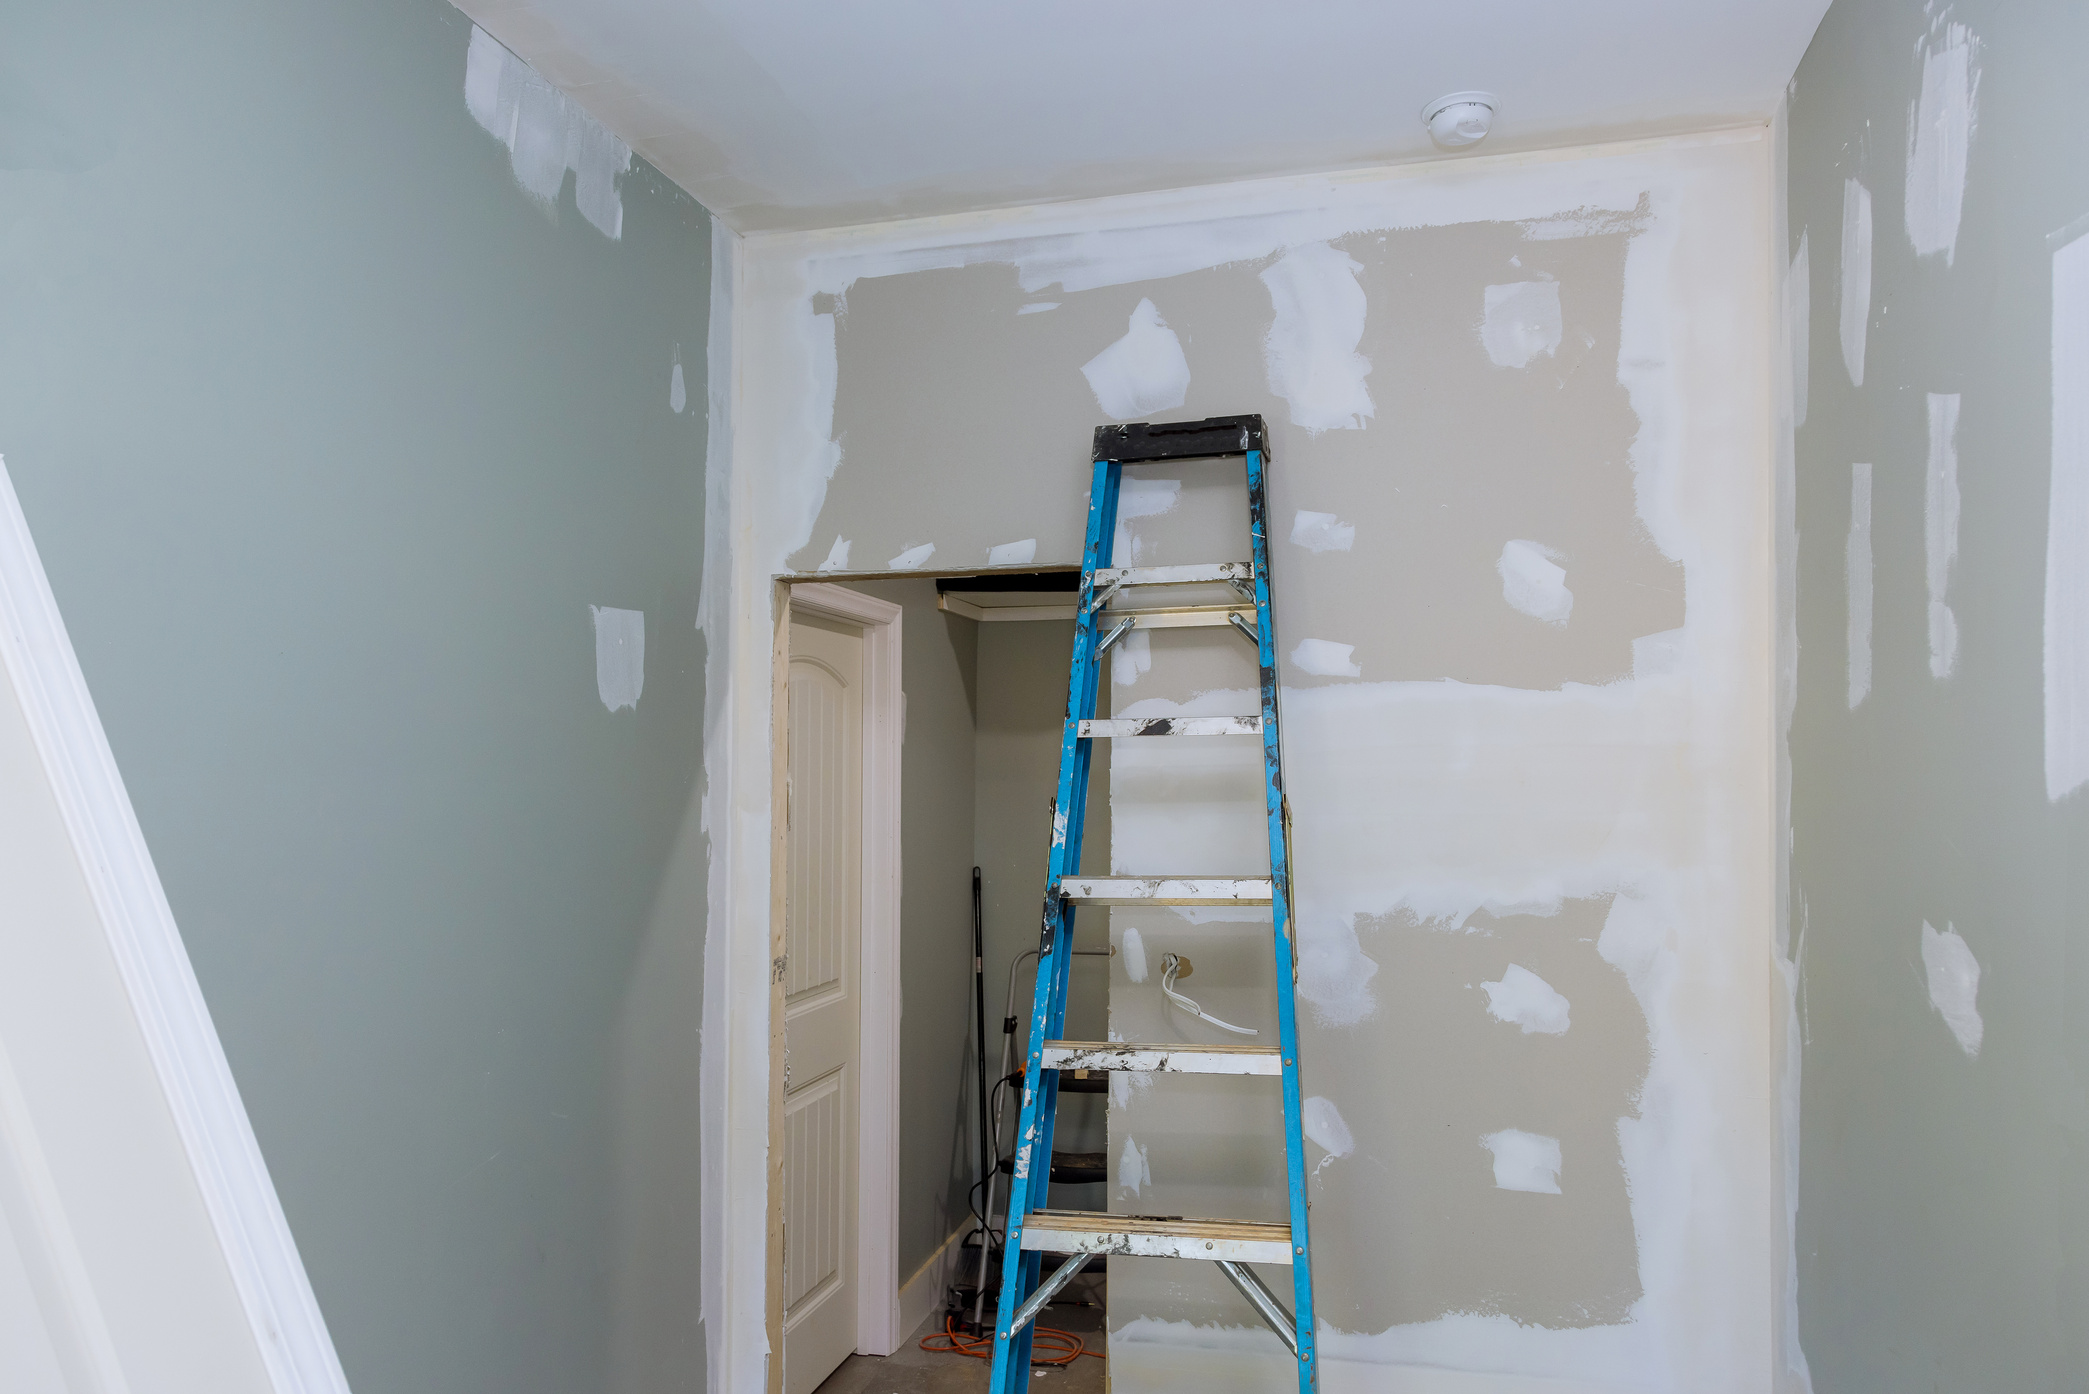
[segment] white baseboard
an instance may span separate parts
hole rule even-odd
[[[930,1256],[900,1288],[898,1302],[902,1340],[912,1339],[912,1333],[942,1304],[948,1288],[958,1279],[958,1272],[967,1254],[962,1242],[973,1226],[969,1216]]]

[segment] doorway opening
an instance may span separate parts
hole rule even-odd
[[[779,968],[772,976],[771,1326],[785,1357],[770,1386],[781,1394],[853,1394],[859,1386],[896,1394],[949,1381],[951,1365],[986,1366],[950,1349],[993,1320],[1050,835],[1079,573],[1071,569],[1028,573],[857,575],[786,582],[778,609],[777,831],[772,930]],[[1107,1209],[1107,1076],[1063,1078],[1053,1170],[1055,1206]],[[1104,1388],[1102,1350],[1108,1271],[1099,1262],[1061,1294],[1042,1324],[1068,1332],[1061,1383]],[[1067,1030],[1107,1039],[1108,918],[1100,915],[1079,924]],[[1109,777],[1101,761],[1091,780],[1086,872],[1107,872]],[[852,1062],[825,1045],[845,1009],[850,915],[856,914],[858,1045]],[[850,689],[850,643],[879,651]],[[847,829],[852,812],[861,841],[851,862]],[[976,956],[973,878],[979,884]]]

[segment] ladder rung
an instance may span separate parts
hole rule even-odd
[[[1232,616],[1238,614],[1251,629],[1257,624],[1257,609],[1253,604],[1234,603],[1197,606],[1120,608],[1113,606],[1101,612],[1100,621],[1105,624],[1128,618],[1132,620],[1134,629],[1225,626],[1233,623]]]
[[[1250,582],[1253,577],[1253,564],[1242,562],[1216,563],[1151,567],[1100,568],[1094,573],[1093,586],[1098,590],[1111,585],[1131,586],[1228,583],[1234,581]]]
[[[1268,878],[1139,877],[1089,877],[1062,879],[1059,892],[1064,898],[1079,903],[1102,905],[1270,905],[1272,901],[1272,881]]]
[[[1042,1065],[1057,1070],[1152,1071],[1218,1075],[1282,1075],[1282,1058],[1278,1047],[1242,1045],[1189,1045],[1101,1042],[1047,1041],[1042,1048]]]
[[[1283,1223],[1194,1219],[1038,1210],[1024,1218],[1020,1248],[1026,1251],[1118,1254],[1289,1265],[1293,1260],[1290,1225]]]
[[[1083,738],[1114,738],[1148,736],[1188,736],[1261,735],[1263,718],[1256,716],[1202,716],[1117,719],[1083,719],[1078,722],[1078,735]]]

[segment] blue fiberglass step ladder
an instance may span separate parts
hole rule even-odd
[[[1313,1309],[1294,991],[1296,964],[1290,920],[1289,816],[1282,775],[1276,642],[1271,609],[1265,480],[1268,458],[1262,417],[1250,415],[1192,422],[1101,427],[1095,433],[1092,484],[1020,1124],[1008,1215],[991,1381],[991,1394],[1017,1394],[1028,1386],[1034,1320],[1052,1296],[1097,1253],[1213,1261],[1295,1355],[1301,1394],[1316,1390]],[[1059,1072],[1075,1069],[1281,1076],[1290,1220],[1279,1223],[1055,1211],[1046,1207]],[[1075,911],[1079,905],[1223,905],[1271,907],[1281,1042],[1276,1047],[1071,1042],[1062,1040]],[[1263,744],[1270,871],[1268,877],[1081,877],[1079,871],[1093,742],[1101,738],[1260,734]],[[1109,648],[1136,627],[1231,626],[1257,645],[1262,706],[1259,716],[1096,719],[1100,665]],[[1157,567],[1111,567],[1122,466],[1152,461],[1233,459],[1244,456],[1253,561]],[[1133,605],[1133,597],[1171,586],[1229,586],[1238,598],[1226,604]],[[1290,1314],[1248,1264],[1290,1266],[1294,1305]],[[1069,1256],[1040,1284],[1046,1253]]]

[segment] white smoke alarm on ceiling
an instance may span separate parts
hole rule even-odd
[[[1427,104],[1422,110],[1422,118],[1436,144],[1446,148],[1458,148],[1472,145],[1483,139],[1489,132],[1497,101],[1492,93],[1467,91],[1449,94]]]

